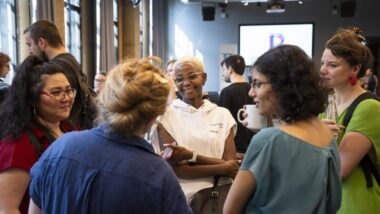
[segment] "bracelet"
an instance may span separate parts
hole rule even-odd
[[[193,153],[192,158],[188,160],[188,162],[193,163],[195,163],[196,162],[197,154],[194,150]]]

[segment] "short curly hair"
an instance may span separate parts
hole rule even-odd
[[[98,108],[99,112],[98,121],[107,125],[114,132],[128,136],[133,135],[144,125],[149,123],[151,120],[164,113],[167,105],[167,99],[169,94],[170,88],[169,82],[159,67],[153,64],[152,60],[159,61],[158,57],[151,57],[142,59],[130,59],[114,68],[108,73],[107,78],[103,92],[100,94]]]
[[[204,65],[203,64],[201,60],[194,56],[186,56],[179,59],[175,62],[175,73],[181,70],[186,66],[191,66],[195,72],[198,72],[205,73]]]
[[[364,76],[367,69],[372,67],[373,61],[373,56],[370,49],[363,43],[365,39],[360,33],[363,32],[357,28],[352,28],[350,29],[339,29],[332,38],[329,39],[326,43],[325,48],[331,50],[332,54],[337,57],[343,58],[350,66],[354,66],[361,65],[360,70],[357,76],[358,79]]]
[[[271,83],[272,89],[278,101],[279,107],[279,115],[282,120],[289,122],[308,119],[323,112],[327,97],[327,91],[322,86],[321,78],[312,60],[308,57],[306,53],[298,47],[293,45],[282,45],[268,51],[259,57],[253,66],[257,71],[267,77],[269,82]]]

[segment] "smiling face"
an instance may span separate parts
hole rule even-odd
[[[272,90],[272,86],[269,82],[268,78],[259,72],[254,67],[252,75],[252,83],[254,83],[249,92],[249,96],[253,98],[257,108],[259,109],[259,113],[262,115],[269,115],[276,114],[277,112],[277,101]]]
[[[326,87],[331,88],[344,87],[350,84],[350,79],[351,75],[355,75],[356,76],[359,70],[358,66],[354,67],[349,65],[346,60],[340,57],[335,56],[329,49],[325,49],[322,56],[321,63],[320,74]]]
[[[175,71],[175,82],[178,89],[183,98],[183,101],[196,107],[198,106],[201,101],[202,103],[202,88],[206,81],[207,76],[204,72],[198,71],[193,68],[194,67],[189,64],[184,64],[179,70],[178,67]]]
[[[54,99],[53,94],[57,93],[71,89],[71,87],[65,75],[61,73],[50,75],[43,75],[42,79],[45,85],[41,91],[45,92],[40,94],[40,99],[37,108],[39,118],[48,122],[55,123],[68,118],[69,117],[73,102],[75,97],[71,98],[66,94],[62,99],[58,100]]]

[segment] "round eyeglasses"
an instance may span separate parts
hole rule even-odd
[[[182,84],[186,79],[190,81],[193,81],[197,79],[200,73],[201,74],[204,72],[197,72],[189,74],[187,77],[175,77],[174,80],[177,84]]]
[[[251,83],[251,87],[256,90],[257,89],[258,89],[264,84],[270,84],[270,82],[258,81],[254,81]]]
[[[73,99],[76,95],[76,89],[74,89],[70,88],[70,89],[63,90],[59,90],[55,91],[49,93],[44,91],[40,91],[42,92],[40,93],[48,96],[52,99],[56,101],[60,101],[64,99],[66,96],[71,99]]]

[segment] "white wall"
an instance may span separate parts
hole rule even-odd
[[[219,91],[219,47],[223,44],[238,44],[238,25],[243,24],[287,23],[308,22],[313,22],[315,26],[313,58],[318,66],[325,42],[339,27],[360,26],[364,31],[364,35],[370,37],[380,37],[380,1],[376,0],[357,0],[356,11],[355,17],[351,18],[342,18],[338,15],[331,14],[332,7],[331,2],[336,2],[336,0],[310,0],[301,5],[295,2],[289,2],[286,6],[286,12],[281,14],[267,14],[265,11],[265,4],[258,8],[255,4],[250,4],[246,7],[239,3],[229,3],[227,7],[228,18],[224,19],[220,17],[221,9],[217,4],[216,8],[215,21],[202,21],[202,15],[201,4],[184,4],[179,0],[168,0],[168,36],[167,53],[168,57],[175,56],[176,42],[181,41],[182,46],[182,50],[192,50],[190,54],[195,55],[200,52],[203,57],[203,59],[208,77],[205,90],[212,91]]]

